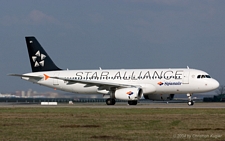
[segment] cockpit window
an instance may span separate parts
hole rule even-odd
[[[208,75],[198,75],[197,78],[199,79],[202,78],[200,79],[205,78],[212,78]]]

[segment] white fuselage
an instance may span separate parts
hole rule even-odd
[[[73,70],[53,71],[39,72],[23,74],[29,76],[45,76],[43,75],[52,76],[49,78],[37,79],[33,78],[21,77],[26,80],[56,89],[77,93],[88,93],[92,94],[96,93],[106,94],[110,91],[101,89],[101,84],[104,88],[104,84],[112,83],[117,84],[129,85],[140,86],[143,90],[143,94],[172,94],[195,93],[199,93],[211,91],[217,88],[219,84],[216,80],[210,77],[206,72],[199,70],[193,69],[180,68],[176,69],[132,69],[110,70]],[[92,81],[99,84],[98,86],[78,82],[74,83],[69,82],[61,79],[51,78],[52,77],[56,77],[63,78],[70,80],[80,80],[90,82]]]

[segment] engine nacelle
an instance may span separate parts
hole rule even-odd
[[[146,99],[152,100],[155,101],[153,100],[157,101],[172,100],[173,100],[174,96],[174,94],[147,94],[149,95],[144,95],[145,100]]]
[[[115,97],[116,99],[125,100],[129,100],[127,101],[132,100],[138,100],[142,97],[143,93],[143,90],[140,88],[121,88],[123,89],[119,89],[115,91]]]

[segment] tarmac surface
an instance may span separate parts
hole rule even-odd
[[[24,103],[4,102],[0,102],[0,108],[6,108],[25,107],[30,107],[28,108],[35,107],[44,107],[42,108],[49,107],[60,107],[79,108],[225,108],[225,102],[221,103],[215,102],[217,103],[211,102],[206,102],[196,103],[192,106],[188,106],[187,103],[161,103],[157,102],[147,103],[139,103],[136,105],[128,105],[127,103],[123,102],[119,102],[114,105],[107,105],[103,102],[97,103],[75,103],[71,104],[63,103],[58,103],[58,105],[44,105],[44,106],[39,103]]]

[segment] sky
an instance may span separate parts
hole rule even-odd
[[[51,57],[57,66],[64,69],[100,69],[124,69],[159,68],[186,68],[187,66],[205,71],[220,82],[221,85],[225,85],[225,27],[225,0],[123,0],[53,0],[40,0],[36,1],[28,0],[13,1],[2,0],[0,3],[0,72],[0,92],[4,93],[32,89],[38,91],[47,91],[52,90],[23,80],[17,77],[7,76],[10,72],[19,74],[31,72],[31,68],[26,47],[25,36],[35,36]]]

